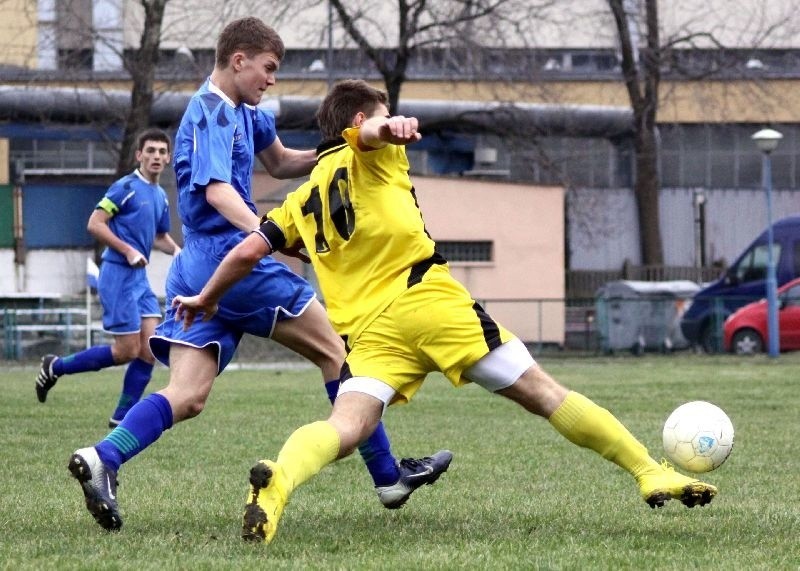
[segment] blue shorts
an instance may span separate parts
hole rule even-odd
[[[107,261],[101,264],[98,280],[98,293],[103,309],[102,323],[105,331],[112,334],[129,334],[138,333],[141,329],[141,317],[154,317],[160,319],[162,315],[158,300],[152,290],[148,280],[145,268],[136,268]]]
[[[285,265],[269,257],[262,259],[252,272],[232,287],[220,301],[218,313],[208,321],[197,320],[187,331],[183,331],[183,323],[175,320],[175,310],[170,306],[175,295],[195,295],[201,290],[231,248],[245,237],[242,232],[226,240],[215,237],[205,237],[188,240],[170,268],[166,281],[167,307],[164,321],[157,327],[155,336],[150,339],[151,351],[160,362],[169,365],[169,344],[176,343],[201,348],[216,344],[218,355],[218,374],[223,371],[232,358],[244,333],[266,338],[271,336],[277,321],[298,317],[317,295],[308,283]]]

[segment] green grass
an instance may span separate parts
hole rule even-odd
[[[798,443],[800,353],[778,359],[683,356],[564,360],[545,357],[541,362],[555,377],[610,409],[660,458],[660,425],[679,403],[699,399],[714,401],[729,413],[736,429],[736,447],[726,464],[706,477],[721,489],[712,505],[688,510],[676,501],[652,511],[640,498],[632,478],[593,453],[572,447],[543,421],[525,413],[515,405],[472,386],[454,390],[440,375],[432,376],[410,406],[392,407],[385,417],[397,455],[422,455],[446,447],[456,454],[449,472],[434,486],[419,490],[404,509],[391,512],[380,507],[360,458],[352,457],[329,467],[293,495],[274,542],[270,546],[247,545],[238,538],[248,470],[257,459],[275,456],[285,438],[299,425],[326,416],[328,408],[316,371],[227,371],[219,380],[202,416],[176,426],[121,471],[118,495],[125,524],[120,534],[103,533],[85,510],[82,495],[65,467],[71,451],[101,439],[119,389],[122,369],[62,378],[44,406],[34,399],[32,367],[7,370],[0,375],[0,417],[2,452],[0,467],[0,569],[401,569],[797,569],[800,565],[800,500]],[[165,385],[167,371],[158,368],[151,389]]]

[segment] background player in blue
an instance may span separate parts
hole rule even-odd
[[[116,498],[116,478],[120,466],[154,442],[175,423],[200,414],[216,377],[229,363],[243,334],[269,337],[314,362],[321,370],[330,400],[335,399],[345,353],[343,342],[335,333],[311,286],[281,263],[265,258],[223,301],[216,317],[186,332],[175,318],[170,301],[177,295],[192,295],[198,293],[226,254],[261,223],[251,196],[251,176],[256,155],[274,178],[293,178],[308,175],[316,162],[315,150],[303,151],[285,148],[276,134],[274,116],[256,107],[266,90],[273,84],[285,49],[279,35],[257,18],[243,18],[227,25],[218,39],[214,72],[190,100],[175,139],[175,167],[179,191],[178,210],[183,223],[184,249],[171,268],[166,284],[168,313],[150,342],[155,357],[170,366],[169,386],[145,398],[132,408],[121,424],[97,445],[77,450],[70,459],[69,469],[82,486],[88,510],[103,528],[113,530],[122,526]],[[383,506],[399,508],[420,485],[433,483],[448,467],[453,454],[445,450],[426,458],[395,461],[382,425],[363,444],[361,450]],[[286,249],[298,255],[297,243]]]
[[[99,242],[105,245],[98,283],[98,293],[103,309],[103,329],[114,337],[114,345],[100,345],[66,356],[44,355],[35,386],[38,400],[43,403],[59,377],[128,363],[118,404],[109,421],[109,427],[117,426],[127,412],[141,397],[151,377],[154,363],[148,340],[161,318],[159,303],[149,284],[145,269],[153,247],[168,254],[177,254],[180,249],[169,234],[169,205],[165,191],[159,184],[161,174],[170,161],[170,137],[160,129],[149,129],[138,135],[135,158],[139,165],[134,171],[118,180],[111,186],[90,217],[87,229]]]

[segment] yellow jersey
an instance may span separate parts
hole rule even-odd
[[[428,267],[446,262],[435,251],[435,243],[427,233],[408,172],[409,165],[404,146],[388,145],[382,148],[365,151],[358,149],[359,128],[350,128],[343,132],[343,138],[322,145],[317,149],[318,159],[309,181],[287,196],[283,204],[269,212],[263,219],[279,227],[286,244],[292,245],[301,240],[308,251],[326,304],[329,317],[337,333],[350,342],[354,341],[367,325],[407,288],[419,281]],[[282,248],[281,240],[272,235],[273,249]]]

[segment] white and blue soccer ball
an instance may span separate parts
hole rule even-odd
[[[734,428],[727,414],[719,407],[711,403],[703,401],[693,401],[681,405],[672,412],[664,424],[663,433],[663,447],[668,458],[678,467],[693,473],[704,473],[715,469],[725,462],[732,450],[734,439]]]

